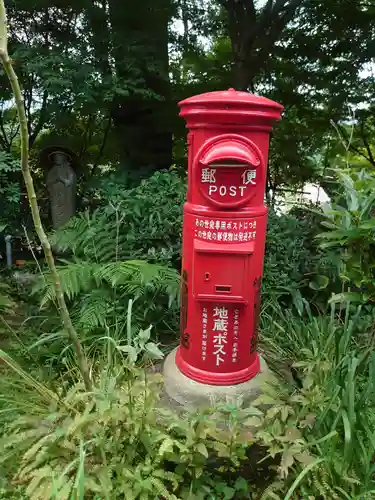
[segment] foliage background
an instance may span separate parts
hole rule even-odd
[[[78,212],[66,227],[50,234],[69,311],[89,359],[94,390],[87,395],[57,312],[51,278],[39,256],[18,163],[20,148],[14,104],[4,72],[0,72],[0,227],[14,236],[14,257],[28,260],[26,267],[0,269],[0,341],[9,354],[1,350],[0,415],[1,437],[0,498],[39,498],[42,490],[61,498],[92,496],[135,499],[176,498],[201,500],[318,498],[361,499],[374,498],[374,324],[374,109],[375,6],[366,0],[266,0],[139,0],[136,10],[124,9],[123,0],[88,1],[7,0],[12,61],[21,83],[26,108],[32,169],[44,223],[51,229],[42,152],[49,146],[69,147],[78,158]],[[150,374],[152,365],[178,343],[182,206],[186,192],[186,128],[178,113],[177,101],[193,94],[232,87],[265,95],[285,105],[284,118],[275,128],[271,141],[266,197],[270,209],[264,272],[261,323],[261,350],[280,379],[251,409],[228,405],[219,411],[176,419],[170,412],[160,413],[159,386]],[[331,196],[330,206],[299,204],[281,215],[279,201],[288,202],[308,183],[315,183]],[[229,432],[216,427],[216,420],[225,422]],[[0,235],[0,254],[4,256],[4,233]]]

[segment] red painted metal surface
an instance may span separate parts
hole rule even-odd
[[[182,280],[181,297],[181,341],[176,357],[177,367],[187,376],[199,382],[215,385],[231,385],[244,382],[255,376],[260,370],[257,342],[261,287],[267,219],[267,208],[264,203],[269,137],[274,121],[281,117],[282,106],[265,98],[230,89],[222,92],[214,92],[192,97],[179,103],[181,110],[180,114],[186,121],[188,129],[188,187],[187,200],[184,206]]]

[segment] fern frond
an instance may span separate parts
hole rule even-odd
[[[58,266],[58,270],[62,291],[70,300],[74,298],[82,292],[85,292],[99,285],[98,278],[98,269],[100,268],[100,264],[93,263],[85,261],[77,261],[69,262],[64,266]],[[56,294],[52,276],[47,272],[43,277],[39,278],[34,288],[34,292],[42,292],[42,306],[56,299]]]
[[[185,198],[186,184],[175,171],[157,172],[134,188],[126,191],[122,190],[120,198],[115,198],[114,204],[110,203],[95,210],[91,213],[86,212],[71,219],[67,225],[52,234],[52,243],[57,250],[71,252],[78,258],[99,263],[106,263],[117,260],[122,261],[136,258],[166,262],[179,259],[181,242],[182,206]],[[162,191],[163,197],[159,198]]]
[[[160,479],[156,477],[152,476],[151,478],[150,476],[150,481],[158,495],[166,500],[176,500],[176,496],[170,493],[169,493],[166,487]]]
[[[74,323],[80,326],[84,332],[89,331],[98,327],[103,327],[108,323],[107,319],[109,315],[113,315],[114,308],[113,305],[113,298],[108,290],[101,288],[96,290],[92,290],[89,294],[85,294],[81,299],[78,305],[73,312],[72,316]]]
[[[115,262],[107,264],[98,269],[97,279],[107,281],[111,286],[122,285],[129,294],[135,296],[140,296],[144,294],[146,289],[159,293],[167,293],[175,297],[178,296],[180,278],[176,270],[155,264],[151,264],[145,261],[134,261]]]

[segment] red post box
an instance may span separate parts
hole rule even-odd
[[[274,121],[280,118],[283,106],[266,98],[230,89],[226,91],[213,92],[191,97],[179,103],[181,109],[180,114],[186,121],[188,130],[188,187],[187,200],[184,206],[180,344],[176,356],[177,367],[184,375],[198,382],[215,385],[233,385],[248,381],[259,373],[260,365],[257,349],[257,335],[267,218],[268,210],[264,203],[269,137]]]

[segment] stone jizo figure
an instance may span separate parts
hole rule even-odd
[[[47,174],[47,187],[51,205],[51,209],[53,228],[55,229],[67,223],[74,214],[76,206],[76,174],[71,165],[71,158],[64,152],[60,151],[56,151],[48,155],[54,164]]]

